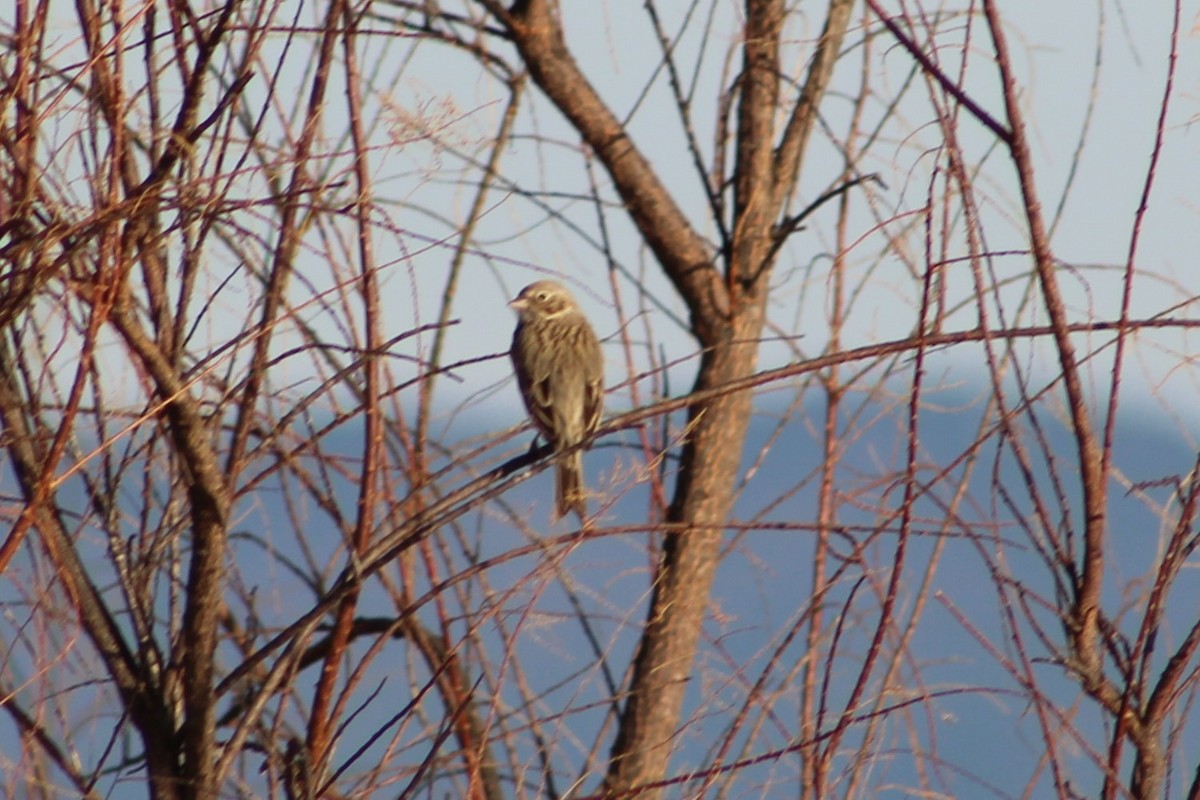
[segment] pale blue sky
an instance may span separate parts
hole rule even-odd
[[[1135,210],[1145,181],[1166,74],[1171,17],[1169,3],[1139,7],[1133,12],[1111,3],[1004,3],[1010,41],[1037,163],[1038,187],[1048,221],[1053,222],[1073,166],[1076,172],[1054,233],[1055,253],[1072,267],[1060,276],[1074,318],[1113,317],[1119,307],[1121,269],[1127,257]],[[604,336],[615,331],[605,266],[591,245],[563,227],[544,223],[544,215],[523,199],[495,190],[478,236],[478,249],[518,263],[469,258],[456,313],[466,324],[451,336],[449,359],[502,349],[512,317],[504,301],[542,269],[568,276]],[[1193,130],[1199,86],[1194,11],[1184,18],[1176,80],[1162,153],[1138,252],[1138,268],[1164,277],[1139,279],[1133,297],[1134,317],[1160,313],[1180,302],[1191,277],[1200,237],[1195,192],[1200,141]],[[876,146],[863,163],[885,181],[869,213],[862,192],[856,197],[850,275],[873,261],[886,244],[874,229],[875,217],[911,211],[923,204],[940,131],[932,125],[924,88],[913,90],[884,134],[894,141]],[[590,77],[621,117],[629,113],[658,58],[645,13],[637,2],[566,5],[569,38]],[[465,61],[426,45],[401,79],[387,89],[386,101],[415,115],[433,110],[441,123],[437,133],[459,147],[483,142],[496,125],[504,97]],[[833,246],[831,205],[791,241],[776,273],[776,321],[802,334],[805,353],[819,353],[825,333],[826,263],[806,273],[808,261]],[[541,98],[536,96],[517,128],[556,143],[538,148],[525,137],[506,150],[502,170],[546,191],[579,192],[585,187],[574,152],[579,141]],[[662,75],[632,116],[632,133],[703,233],[712,232]],[[854,309],[847,345],[904,337],[916,322],[916,296],[901,264],[883,256]],[[379,193],[438,208],[451,219],[462,219],[472,188],[449,188],[428,170],[437,148],[411,141],[381,158]],[[988,247],[995,251],[1021,249],[1025,239],[1012,166],[1002,152],[992,151],[978,180]],[[1139,336],[1133,357],[1145,367],[1145,385],[1126,385],[1132,399],[1146,401],[1153,395],[1179,403],[1196,391],[1194,375],[1177,367],[1185,339],[1173,332]],[[448,251],[434,246],[393,267],[384,280],[409,310],[413,281],[426,310],[441,290]],[[973,25],[967,87],[989,112],[1003,118],[987,32],[978,18]],[[623,216],[610,212],[607,222],[618,260],[659,291],[664,284]],[[811,151],[797,207],[828,188],[841,163],[820,132]],[[903,81],[912,59],[884,35],[876,40],[876,92]],[[994,145],[989,133],[964,115],[958,133],[967,153],[978,157]],[[547,202],[595,237],[595,211],[587,203],[558,198]],[[693,344],[659,312],[653,326],[674,358],[686,354]],[[817,23],[802,16],[792,22],[797,77]],[[706,149],[711,141],[711,91],[699,90],[694,108],[700,141]],[[392,217],[398,226],[436,239],[444,229],[398,207]],[[964,38],[962,23],[948,23],[939,39],[941,56],[952,66]],[[468,383],[473,387],[505,378],[506,364],[472,366]],[[841,92],[856,91],[858,65],[853,54],[837,80]],[[732,22],[716,27],[707,45],[711,54],[723,55]],[[997,268],[1015,276],[1030,269],[1027,257],[998,257]],[[822,109],[835,128],[848,103],[844,97],[831,97]],[[762,365],[773,366],[792,358],[783,348],[766,347]],[[968,291],[965,267],[949,277],[952,290]],[[710,88],[718,78],[719,57],[701,79]],[[610,378],[621,375],[622,360],[610,352]],[[689,383],[687,368],[680,368],[673,384],[680,391]],[[868,103],[868,118],[879,115],[885,96]],[[980,363],[969,350],[961,367],[971,373]],[[736,6],[720,3],[717,14],[731,20]],[[493,398],[516,409],[514,391]],[[454,169],[455,159],[443,153],[436,163]],[[1097,87],[1090,121],[1086,119],[1093,81]],[[686,37],[681,47],[695,47],[697,37]],[[960,326],[972,324],[973,316],[958,316]],[[805,298],[794,326],[800,292]],[[397,316],[398,329],[413,318]]]

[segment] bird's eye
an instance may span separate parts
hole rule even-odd
[[[539,291],[537,294],[537,299],[543,302],[547,300],[549,296],[547,292],[543,291]]]

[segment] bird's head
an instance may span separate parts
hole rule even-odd
[[[574,298],[566,288],[554,281],[544,280],[527,285],[509,304],[523,318],[538,318],[545,319],[557,317],[576,309]]]

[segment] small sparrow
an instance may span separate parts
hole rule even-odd
[[[598,427],[602,410],[604,365],[600,344],[589,323],[566,288],[555,282],[546,280],[530,284],[509,304],[519,315],[510,353],[523,401],[536,427],[556,451],[568,449],[586,440]],[[582,474],[582,450],[557,456],[556,481],[556,520],[573,509],[582,522],[586,512],[586,500]]]

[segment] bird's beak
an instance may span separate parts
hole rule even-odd
[[[524,311],[528,305],[527,299],[520,297],[518,297],[509,302],[509,307],[519,312]]]

